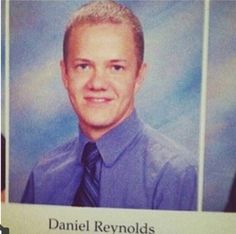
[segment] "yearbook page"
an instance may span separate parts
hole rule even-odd
[[[187,1],[101,0],[95,1],[83,0],[73,1],[45,0],[33,1],[3,1],[1,7],[2,27],[1,42],[2,110],[1,151],[1,233],[22,234],[70,233],[143,234],[200,234],[204,233],[233,234],[236,229],[236,83],[236,50],[235,43],[236,1]]]

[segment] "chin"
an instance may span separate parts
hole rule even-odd
[[[84,125],[87,126],[92,129],[96,130],[109,129],[116,125],[119,121],[118,122],[116,118],[112,118],[111,113],[110,116],[96,116],[96,114],[93,115],[88,118],[84,118]]]
[[[99,111],[93,110],[95,111],[91,111],[84,113],[82,114],[84,115],[80,115],[80,120],[83,126],[88,129],[92,129],[96,131],[97,130],[108,131],[118,125],[125,117],[125,115],[122,115],[122,113],[119,114],[113,110],[114,111]]]
[[[95,129],[99,129],[108,128],[114,125],[115,121],[110,120],[106,119],[102,119],[98,120],[98,119],[95,121],[96,120],[92,121],[88,121],[87,124],[91,126],[91,127]]]

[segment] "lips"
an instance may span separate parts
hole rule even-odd
[[[99,103],[97,104],[102,103],[108,103],[112,101],[112,98],[108,97],[100,97],[88,96],[83,98],[85,99],[85,100],[90,103],[96,103],[94,104]]]

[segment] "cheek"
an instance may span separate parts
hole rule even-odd
[[[83,83],[77,78],[73,79],[72,78],[69,82],[68,86],[70,94],[76,95],[80,94],[82,89],[83,89]]]
[[[78,88],[78,87],[74,85],[70,85],[68,88],[68,92],[69,98],[73,104],[73,106],[75,106],[80,103],[81,103],[82,97],[80,88]]]
[[[116,89],[119,93],[120,95],[125,97],[132,96],[134,93],[135,88],[135,84],[133,80],[129,79],[124,80],[126,79],[124,78],[125,79],[121,82],[117,81],[115,85]]]
[[[131,65],[129,66],[122,72],[116,76],[111,77],[110,81],[111,80],[112,81],[117,85],[129,87],[135,86],[134,85],[136,78],[136,73],[135,69],[133,69]]]

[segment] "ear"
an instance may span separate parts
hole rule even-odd
[[[135,89],[135,93],[137,93],[137,92],[140,88],[144,80],[146,74],[147,68],[147,64],[145,63],[143,63],[140,67],[136,77]]]
[[[66,69],[66,65],[64,61],[65,60],[61,60],[60,62],[61,74],[62,80],[65,88],[67,89],[68,87],[68,77]]]

